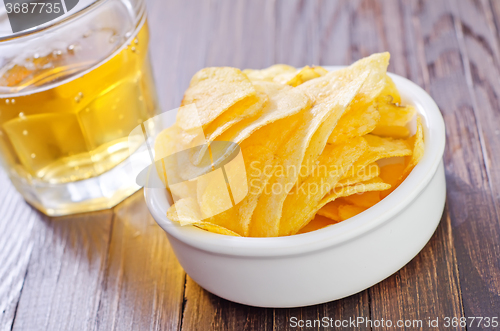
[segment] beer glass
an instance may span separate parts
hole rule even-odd
[[[145,142],[131,146],[128,138],[129,132],[159,112],[148,51],[148,32],[144,0],[101,0],[79,2],[74,9],[68,10],[70,0],[52,0],[47,1],[28,1],[28,11],[40,11],[40,4],[51,4],[52,14],[56,7],[65,14],[56,19],[40,25],[0,37],[0,162],[14,185],[28,202],[47,215],[61,215],[110,208],[139,189],[130,162],[130,155]],[[0,19],[3,23],[14,14],[23,19],[25,5],[21,2],[16,5],[5,0],[4,13],[0,12]],[[11,19],[12,31],[16,30]],[[55,6],[59,2],[64,6]]]

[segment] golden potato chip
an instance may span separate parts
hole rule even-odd
[[[281,74],[289,72],[295,73],[297,70],[295,67],[283,64],[277,64],[264,69],[258,70],[250,69],[246,69],[242,72],[252,81],[268,81],[272,82],[275,77]]]
[[[280,164],[286,171],[278,177],[275,173],[266,185],[269,189],[265,189],[260,198],[253,215],[249,233],[253,236],[277,236],[279,232],[279,223],[285,198],[298,178],[305,156],[319,155],[326,144],[327,139],[333,129],[329,127],[325,128],[320,127],[326,119],[333,122],[332,118],[337,120],[357,93],[367,77],[367,73],[364,73],[335,91],[326,102],[316,105],[303,113],[298,126],[285,145],[281,147],[278,153]],[[273,187],[278,187],[279,191],[276,195],[272,190]],[[317,130],[322,135],[316,135]]]
[[[273,81],[282,84],[286,84],[295,87],[300,85],[305,82],[315,78],[320,77],[324,75],[329,72],[327,70],[321,67],[312,67],[306,66],[297,72],[286,72],[281,74],[274,77]]]
[[[332,144],[336,144],[354,137],[362,136],[373,131],[377,125],[381,115],[379,113],[374,105],[370,105],[367,109],[357,108],[345,113],[340,119],[332,133],[328,139],[328,143]]]
[[[414,107],[410,105],[405,106],[401,106],[391,103],[378,103],[378,110],[380,114],[380,118],[379,125],[384,126],[399,126],[403,127],[409,123],[416,113],[416,111]]]
[[[197,201],[191,198],[181,198],[167,210],[167,217],[171,220],[179,223],[182,225],[189,225],[195,223],[200,222],[202,218]]]
[[[401,102],[401,98],[396,86],[393,81],[388,74],[384,78],[384,87],[381,92],[380,95],[379,99],[383,97],[384,101],[388,101],[395,104],[400,104]],[[384,97],[389,96],[391,96],[389,100]]]
[[[344,177],[337,183],[336,187],[338,188],[344,186],[348,186],[353,185],[360,182],[367,181],[380,175],[380,168],[376,162],[374,162],[366,166],[362,166],[358,167],[355,166],[350,168],[347,174],[354,174],[349,177]],[[356,172],[353,170],[356,169]]]
[[[313,220],[297,232],[297,234],[300,234],[315,231],[336,223],[336,222],[326,217],[320,215],[316,215]]]
[[[185,106],[193,103],[197,106],[198,118],[193,118],[190,114],[186,114],[181,107],[177,115],[177,125],[181,128],[186,131],[199,127],[198,122],[204,128],[219,116],[232,107],[239,107],[238,102],[245,102],[244,99],[255,95],[256,91],[251,82],[239,69],[227,67],[214,67],[203,69],[197,72],[193,77],[180,106]]]
[[[367,208],[362,207],[354,205],[344,204],[346,205],[342,205],[338,208],[339,212],[339,216],[343,221],[347,219],[355,216],[366,210]]]
[[[343,175],[364,152],[368,148],[367,144],[363,138],[358,137],[352,139],[344,144],[336,145],[328,145],[318,159],[319,163],[313,173],[295,190],[291,191],[284,201],[282,217],[279,226],[279,236],[288,235],[297,232],[310,218],[310,216],[315,214],[315,208],[322,198],[335,188],[338,181]]]
[[[321,76],[323,76],[330,72],[324,68],[320,66],[313,66],[312,68],[315,72]]]
[[[226,182],[222,168],[217,169],[197,178],[197,198],[202,217],[204,219],[218,214],[233,207],[232,200],[231,201],[230,191]]]
[[[244,99],[246,102],[238,103],[239,107],[232,107],[214,120],[204,131],[207,141],[209,142],[213,141],[224,132],[237,123],[247,118],[251,118],[259,114],[268,101],[268,97],[261,86],[255,86],[257,92],[255,96]],[[208,149],[209,144],[203,144],[193,157],[193,162],[195,165],[199,165]]]
[[[194,164],[196,153],[199,153],[202,147],[193,149],[194,155],[190,155],[190,160],[183,163],[179,162],[179,167],[180,177],[184,179],[194,178],[211,171],[212,167],[216,167],[235,151],[236,145],[246,139],[255,131],[276,121],[290,116],[310,107],[310,101],[302,92],[290,87],[268,82],[259,82],[264,88],[269,97],[269,101],[265,108],[254,118],[245,119],[234,125],[217,137],[215,141],[230,141],[236,143],[231,145],[227,144],[227,149],[216,150],[211,144],[211,155],[213,162]],[[284,131],[283,127],[287,129],[298,120],[294,118],[290,123],[281,123],[280,126],[270,128],[268,131],[274,132]],[[202,159],[208,157],[210,153],[203,153]],[[270,134],[262,139],[269,140]],[[184,144],[178,143],[182,146],[189,147]],[[280,138],[283,136],[280,132]]]
[[[189,225],[193,225],[202,229],[215,233],[226,235],[236,236],[240,236],[239,234],[232,231],[222,226],[205,221],[200,220],[201,216],[198,209],[198,205],[195,200],[191,199],[182,199],[178,201],[167,210],[167,217],[171,220],[179,223],[183,226]]]
[[[189,162],[189,158],[183,161],[178,158],[166,158],[170,155],[173,155],[181,150],[183,146],[177,142],[182,137],[185,132],[177,126],[173,125],[159,133],[155,141],[155,156],[156,160],[161,160],[162,167],[156,167],[158,175],[164,184],[170,191],[174,199],[190,198],[195,199],[196,197],[196,183],[185,181],[180,177],[180,172],[175,170],[182,166],[182,163]],[[167,180],[167,169],[172,170],[168,172],[170,177]],[[170,187],[169,188],[169,183],[178,183]]]
[[[354,164],[344,175],[341,180],[357,176],[365,172],[365,167],[381,159],[394,157],[411,155],[412,152],[407,141],[390,138],[386,138],[378,137],[371,134],[363,136],[369,145],[368,149]]]
[[[383,137],[400,138],[406,138],[408,137],[410,133],[409,129],[403,126],[387,126],[377,125],[377,127],[370,133],[372,134]]]
[[[371,75],[371,71],[362,74],[351,81],[347,80],[350,76],[344,73],[345,77],[332,76],[331,79],[336,79],[337,89],[327,98],[316,104],[313,109],[317,109],[318,114],[325,114],[326,111],[330,112],[325,119],[321,119],[326,115],[321,115],[318,119],[323,121],[317,129],[310,141],[301,164],[298,183],[300,185],[309,175],[314,169],[316,164],[315,162],[320,154],[324,149],[329,137],[335,128],[339,120],[353,101],[354,98],[348,99],[343,102],[338,102],[348,94],[350,98],[351,93],[342,95],[343,91],[348,90],[350,84],[352,89],[357,89],[356,97],[364,92],[360,91],[366,84],[366,79]],[[307,95],[312,95],[317,91],[313,86],[310,90],[306,90]],[[343,107],[333,107],[336,103],[343,104]]]
[[[268,102],[259,114],[255,117],[242,120],[231,127],[216,138],[217,141],[230,141],[238,144],[249,137],[255,132],[261,128],[270,124],[298,113],[310,107],[310,101],[306,95],[302,92],[293,88],[286,86],[268,82],[255,82],[256,86],[261,86],[268,96]],[[280,126],[287,128],[297,121],[293,119],[288,122],[281,122]],[[267,131],[271,132],[275,131],[274,137],[280,130],[279,126],[272,126]],[[222,155],[221,159],[225,158],[232,151],[228,151],[226,154]],[[269,139],[269,136],[265,137],[263,135],[263,139]],[[217,159],[213,163],[218,164]]]
[[[371,55],[358,61],[346,68],[331,72],[321,77],[309,81],[297,87],[304,91],[311,99],[315,103],[320,103],[326,99],[347,81],[351,81],[357,77],[367,72],[371,72],[368,77],[360,92],[356,99],[361,100],[367,104],[371,103],[381,92],[385,86],[386,72],[390,56],[388,52]]]
[[[424,135],[422,123],[420,117],[417,117],[417,129],[416,133],[410,140],[410,144],[413,143],[413,152],[409,161],[403,173],[403,177],[406,177],[421,159],[424,153]]]
[[[329,72],[323,68],[306,66],[300,69],[285,65],[277,65],[261,70],[240,70],[232,68],[207,68],[200,71],[193,77],[177,115],[176,124],[159,134],[155,146],[156,169],[175,201],[168,211],[166,216],[182,225],[192,225],[214,233],[237,236],[272,237],[315,231],[352,217],[373,206],[395,189],[422,158],[424,147],[422,124],[417,116],[417,133],[409,139],[410,123],[416,113],[414,106],[401,106],[401,97],[394,82],[386,73],[390,54],[380,53],[360,60],[348,67],[334,72]],[[238,156],[241,162],[232,164]]]
[[[204,230],[214,233],[225,235],[241,237],[241,235],[221,226],[207,222],[200,222],[193,225]]]
[[[348,203],[361,207],[368,208],[372,207],[372,206],[381,201],[380,192],[376,191],[372,191],[370,192],[363,192],[365,193],[351,195],[344,198]]]
[[[304,221],[297,230],[293,231],[289,233],[290,235],[294,234],[301,228],[307,225],[308,222],[313,219],[315,214],[324,206],[328,203],[337,199],[359,193],[373,191],[379,191],[386,190],[390,188],[389,184],[383,182],[380,178],[376,177],[376,178],[350,186],[346,186],[339,189],[335,189],[324,197],[308,214],[307,217],[303,217]]]
[[[391,189],[384,191],[380,191],[380,195],[382,199],[391,193],[400,184],[403,173],[405,168],[405,164],[401,163],[394,163],[392,164],[388,164],[380,168],[380,178],[385,182],[391,185]]]
[[[342,221],[338,213],[338,210],[339,206],[344,204],[346,203],[341,200],[343,199],[337,199],[335,200],[330,202],[326,204],[317,211],[317,215],[320,215],[328,218],[335,222],[339,222]],[[308,225],[304,226],[307,227]]]

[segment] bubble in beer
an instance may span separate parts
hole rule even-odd
[[[92,32],[90,30],[86,31],[83,35],[83,38],[88,38],[91,34]]]
[[[36,158],[36,154],[34,153],[32,153],[31,155],[31,159],[32,157],[33,159]]]
[[[26,135],[24,136],[28,135],[28,131],[27,130],[23,130],[23,135]]]
[[[21,113],[20,111],[19,116],[21,119],[25,119],[25,115],[22,111]]]
[[[134,52],[136,51],[136,48],[135,47],[131,47],[131,51]]]
[[[6,104],[9,104],[10,102],[9,98],[8,100],[7,98],[5,101]]]
[[[34,59],[37,59],[41,56],[37,53],[35,53],[33,56]]]
[[[135,38],[134,41],[135,44],[137,45],[139,42],[138,38]]]
[[[11,102],[13,104],[15,104],[16,100],[15,102],[15,99],[11,99],[10,103]]]
[[[74,53],[75,47],[74,45],[69,45],[67,48],[68,52],[70,53]]]

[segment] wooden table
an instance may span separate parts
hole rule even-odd
[[[424,330],[428,319],[451,317],[492,317],[500,315],[500,152],[500,0],[357,1],[239,0],[148,0],[149,22],[152,31],[151,52],[162,109],[166,110],[177,107],[192,75],[204,66],[265,67],[275,63],[285,63],[297,66],[312,64],[329,65],[348,64],[373,52],[391,51],[390,71],[409,78],[427,90],[439,105],[447,125],[446,171],[448,190],[446,209],[437,231],[421,253],[402,269],[384,281],[351,297],[321,305],[292,309],[259,309],[229,302],[204,291],[186,275],[178,263],[163,232],[149,215],[141,191],[111,210],[59,218],[45,217],[25,203],[9,182],[4,172],[0,172],[0,324],[1,330],[253,330],[291,330],[289,318],[316,319],[326,316],[338,319],[364,317],[373,320],[424,320]],[[448,330],[466,329],[459,326]]]

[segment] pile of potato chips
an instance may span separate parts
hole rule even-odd
[[[403,106],[397,88],[386,72],[390,57],[387,52],[369,56],[341,70],[330,72],[321,67],[306,67],[299,69],[285,65],[275,65],[263,70],[241,70],[225,67],[205,68],[195,74],[179,108],[176,124],[160,133],[155,142],[155,153],[165,158],[158,172],[175,202],[167,212],[168,218],[183,225],[193,225],[212,232],[235,236],[268,237],[283,236],[312,231],[343,221],[364,211],[383,199],[403,181],[422,157],[424,148],[422,126],[414,108],[410,105]],[[225,145],[218,142],[232,142]]]

